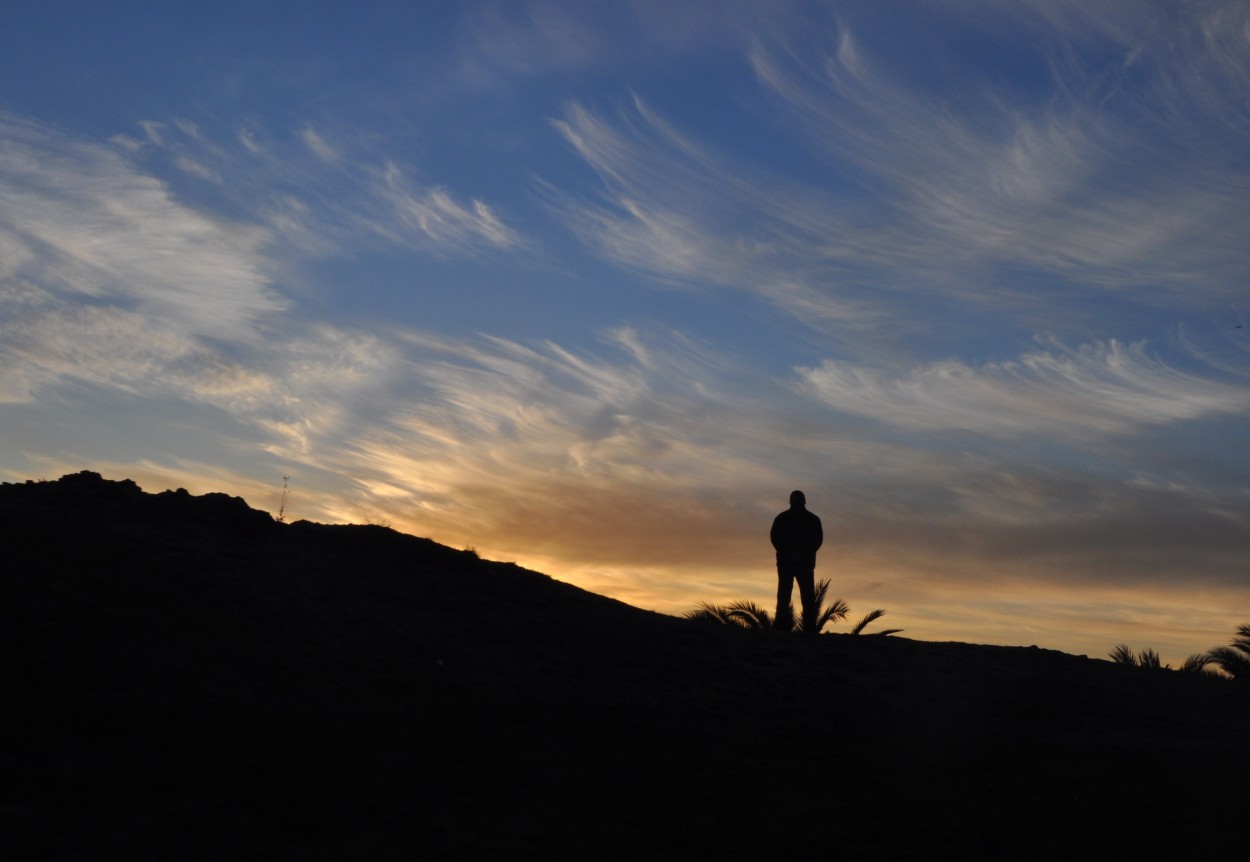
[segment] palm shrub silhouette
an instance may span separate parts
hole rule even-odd
[[[816,612],[814,616],[813,633],[819,633],[828,624],[833,624],[845,619],[851,609],[842,598],[829,599],[830,580],[822,579],[816,583],[814,592]],[[794,630],[800,632],[803,628],[803,623],[801,619],[796,621]],[[791,618],[796,618],[792,609]]]
[[[773,627],[773,618],[766,609],[748,600],[739,600],[723,605],[701,602],[695,609],[684,614],[682,618],[716,624],[737,626],[746,629],[769,629]]]
[[[682,618],[708,623],[741,627],[745,629],[760,630],[773,628],[776,621],[766,609],[748,600],[739,600],[722,605],[702,602],[694,609],[685,613]],[[813,623],[813,633],[820,633],[826,626],[842,621],[848,616],[850,609],[844,599],[828,597],[831,583],[827,578],[816,582],[814,591],[816,608]],[[861,634],[867,626],[885,614],[885,609],[876,609],[868,614],[852,629],[851,634]],[[795,632],[803,631],[803,620],[791,605],[788,616],[792,621],[791,630]],[[871,634],[880,636],[898,633],[902,629],[888,629]]]
[[[1218,677],[1222,675],[1217,671],[1213,670],[1209,667],[1213,662],[1210,652],[1190,655],[1185,660],[1178,669],[1183,672],[1197,673],[1205,676]]]
[[[858,635],[862,634],[866,626],[885,615],[886,611],[883,609],[876,609],[866,614],[853,628],[850,633],[854,635]],[[896,628],[889,628],[880,631],[869,633],[875,636],[885,636],[901,632],[904,630]]]
[[[814,632],[819,634],[825,626],[845,620],[851,610],[843,599],[829,599],[828,595],[830,584],[829,579],[822,579],[815,584],[815,602],[817,610],[815,617]],[[864,616],[852,629],[850,634],[855,635],[863,634],[866,627],[886,614],[885,609],[875,609]],[[883,636],[901,632],[903,629],[887,629],[870,634]],[[802,621],[795,623],[794,631],[802,631]]]
[[[1229,645],[1214,648],[1206,654],[1209,662],[1214,664],[1235,680],[1244,684],[1250,684],[1250,625],[1239,625],[1237,629],[1237,636],[1230,641]]]
[[[1136,653],[1126,644],[1121,643],[1110,651],[1109,656],[1114,662],[1129,666],[1153,669],[1171,670],[1170,664],[1163,664],[1158,653],[1150,648],[1143,649],[1140,653]],[[1209,676],[1217,675],[1207,667],[1215,661],[1211,652],[1191,655],[1184,660],[1178,669],[1183,672],[1197,673]]]
[[[1158,653],[1150,648],[1143,649],[1140,653],[1136,653],[1126,644],[1121,643],[1112,649],[1109,655],[1114,662],[1130,666],[1154,669],[1170,669],[1170,665],[1163,665]]]

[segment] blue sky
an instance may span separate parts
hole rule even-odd
[[[228,491],[276,513],[287,475],[291,518],[380,523],[531,567],[646,608],[678,613],[702,600],[769,599],[774,579],[766,529],[792,488],[803,488],[830,536],[817,568],[858,614],[882,606],[914,638],[1047,646],[1101,657],[1117,642],[1158,649],[1170,662],[1222,642],[1250,613],[1250,242],[1250,8],[1243,3],[955,1],[853,3],[9,3],[0,36],[0,477],[12,481],[90,469],[146,487]]]

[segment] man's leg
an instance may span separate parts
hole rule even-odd
[[[790,631],[793,625],[793,618],[791,606],[791,600],[794,577],[793,572],[782,566],[778,566],[778,587],[776,611],[774,617],[774,628],[783,631]]]
[[[806,570],[795,573],[794,578],[798,582],[801,602],[802,604],[803,632],[816,633],[816,619],[817,611],[814,586],[814,570]]]

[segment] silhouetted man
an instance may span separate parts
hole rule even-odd
[[[789,630],[793,624],[790,602],[794,582],[798,581],[802,610],[804,631],[815,632],[816,606],[814,584],[814,573],[816,554],[823,542],[823,531],[820,519],[805,508],[806,500],[802,491],[796,490],[790,494],[790,507],[775,518],[769,535],[776,552],[778,579],[778,589],[775,625],[778,629]]]

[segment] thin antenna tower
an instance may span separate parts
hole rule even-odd
[[[288,485],[289,477],[283,475],[283,489],[277,521],[280,523],[284,523],[285,507],[288,495]]]

